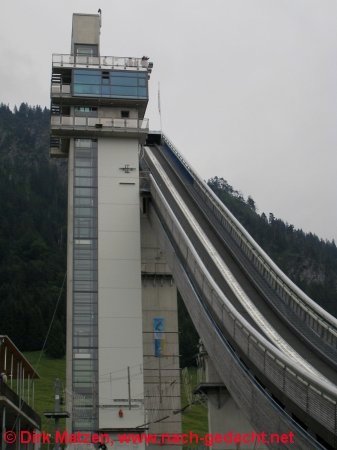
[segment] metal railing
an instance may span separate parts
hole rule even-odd
[[[56,83],[52,82],[51,87],[51,94],[70,95],[71,95],[71,84],[60,83]]]
[[[150,208],[150,222],[159,237],[164,250],[169,262],[175,281],[194,324],[207,350],[212,357],[212,361],[217,371],[228,390],[243,414],[255,430],[263,430],[268,433],[275,433],[275,429],[280,433],[286,433],[293,432],[296,437],[296,445],[297,449],[314,450],[326,450],[312,435],[310,435],[293,420],[272,398],[265,389],[261,388],[258,382],[234,353],[231,347],[226,344],[222,334],[215,325],[204,307],[200,298],[196,297],[196,292],[187,275],[184,265],[180,263],[179,258],[167,233],[153,208]],[[292,450],[293,445],[281,444],[284,450]],[[330,436],[332,442],[334,438]]]
[[[213,213],[221,225],[231,236],[251,262],[255,268],[265,280],[279,295],[282,300],[315,334],[320,336],[324,342],[334,348],[337,348],[337,319],[328,313],[310,298],[284,274],[281,270],[262,249],[254,240],[245,229],[214,193],[187,162],[168,138],[163,134],[163,140],[193,178],[194,182],[194,188],[204,202]]]
[[[337,387],[316,378],[277,349],[243,318],[226,297],[215,282],[200,258],[181,226],[163,195],[152,174],[151,177],[151,193],[155,204],[179,252],[179,259],[185,270],[191,275],[203,298],[207,300],[208,305],[219,322],[242,353],[253,365],[267,379],[292,402],[334,436],[337,444]]]
[[[195,290],[190,281],[183,266],[180,262],[176,252],[155,211],[151,207],[150,221],[159,238],[167,256],[175,281],[194,324],[216,368],[232,397],[247,419],[255,430],[263,430],[267,433],[275,433],[275,429],[280,433],[286,433],[293,432],[296,437],[296,445],[299,449],[312,450],[325,450],[326,448],[318,443],[316,439],[302,428],[285,412],[259,384],[253,376],[225,342],[222,335],[217,329],[196,295]],[[281,444],[284,450],[292,450],[293,445]]]
[[[141,262],[141,269],[142,273],[148,273],[162,275],[166,275],[171,273],[167,264],[165,263]]]
[[[153,64],[146,58],[123,57],[107,56],[94,57],[92,56],[76,56],[68,54],[52,54],[52,67],[67,67],[71,68],[76,67],[90,67],[94,68],[111,69],[117,68],[122,69],[147,71],[152,69]]]
[[[142,130],[145,132],[147,132],[149,128],[149,119],[134,119],[130,118],[126,119],[122,118],[102,118],[98,117],[78,116],[59,116],[51,115],[51,128],[55,127],[60,128],[64,127],[67,128],[90,128],[101,129],[112,128],[133,129]]]
[[[50,137],[50,148],[60,149],[61,147],[61,142],[60,138],[56,137],[52,137],[54,136]]]
[[[148,171],[141,170],[139,173],[139,182],[140,192],[149,192],[150,188],[150,184],[149,173]]]
[[[21,411],[23,415],[26,415],[29,419],[37,424],[40,429],[41,425],[41,419],[37,412],[30,406],[12,390],[9,386],[2,382],[0,382],[0,397],[2,396],[14,405]]]

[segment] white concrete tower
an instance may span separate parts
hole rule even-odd
[[[146,140],[149,122],[144,117],[148,99],[148,80],[152,65],[147,58],[125,58],[100,56],[99,40],[100,30],[100,15],[74,14],[70,55],[53,55],[51,95],[51,156],[68,158],[68,271],[67,294],[67,408],[71,415],[67,431],[105,431],[113,434],[120,430],[141,432],[138,426],[145,423],[144,406],[142,304],[139,190],[139,167],[138,156],[140,145]]]

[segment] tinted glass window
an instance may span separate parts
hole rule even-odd
[[[90,96],[120,98],[142,98],[146,99],[148,95],[147,88],[147,72],[123,71],[112,70],[110,71],[103,71],[79,69],[75,69],[73,72],[73,95],[84,96]]]

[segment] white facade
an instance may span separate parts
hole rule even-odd
[[[142,360],[143,356],[142,335],[142,318],[140,242],[138,147],[138,139],[116,139],[98,139],[98,290],[99,294],[98,311],[98,335],[99,349],[98,353],[99,395],[99,429],[134,427],[144,423],[143,379]],[[123,169],[127,163],[133,170],[126,174]],[[118,417],[121,409],[124,417]]]

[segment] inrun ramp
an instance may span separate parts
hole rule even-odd
[[[141,158],[141,168],[149,173],[151,199],[149,218],[165,249],[175,280],[198,332],[214,365],[231,395],[255,429],[269,432],[296,433],[296,449],[337,448],[337,320],[321,308],[307,296],[279,269],[185,160],[166,136],[150,135]]]

